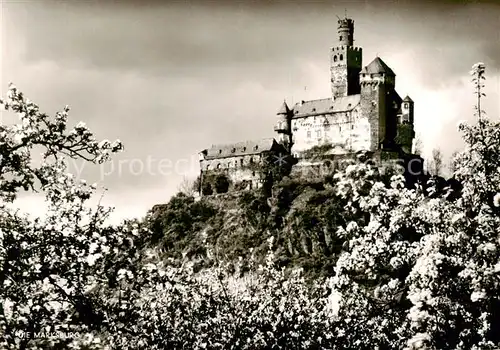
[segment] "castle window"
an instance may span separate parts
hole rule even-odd
[[[341,35],[339,38],[339,41],[342,41],[343,37]]]
[[[242,159],[244,158],[240,159],[240,165],[243,166],[244,164],[244,159]]]
[[[339,131],[342,131],[342,129],[340,125],[339,127]]]
[[[307,131],[307,138],[311,138],[311,131]]]
[[[317,130],[316,132],[316,136],[318,139],[321,138],[321,130]]]
[[[354,128],[354,125],[351,125],[351,130],[355,129]]]
[[[218,169],[220,169],[221,165],[219,162],[216,167]]]
[[[343,56],[344,55],[340,54],[339,59],[341,62],[343,60]]]
[[[315,112],[316,110],[316,108],[312,108],[312,112]]]
[[[250,164],[254,163],[253,162],[253,158],[252,156],[249,160]]]
[[[236,159],[235,164],[235,168],[238,164],[238,161]]]
[[[337,62],[337,57],[338,56],[334,55],[333,60],[335,62]]]
[[[219,154],[223,153],[222,152],[222,150],[219,150]]]
[[[254,175],[256,174],[254,170],[252,173],[252,176],[256,176]]]
[[[233,153],[235,153],[236,149],[234,148],[230,151]]]
[[[247,151],[246,150],[246,147],[243,147],[243,152]]]
[[[255,145],[254,150],[258,150],[258,145]]]
[[[404,105],[404,108],[408,108],[409,106],[408,102],[407,104],[406,102]]]

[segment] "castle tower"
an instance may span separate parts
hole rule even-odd
[[[280,109],[277,113],[278,119],[277,117],[277,122],[274,129],[277,134],[277,141],[284,146],[287,150],[291,150],[292,143],[291,122],[292,112],[287,105],[285,100]]]
[[[413,125],[414,123],[414,101],[408,96],[407,96],[402,100],[401,113],[402,113],[401,122],[403,124],[405,123]]]
[[[330,62],[331,78],[331,89],[333,98],[357,94],[361,93],[360,92],[359,74],[362,66],[362,48],[353,47],[354,37],[354,23],[352,19],[345,18],[338,21],[338,45],[331,48]]]
[[[401,104],[401,111],[399,116],[398,125],[398,140],[404,152],[411,153],[412,151],[413,140],[415,136],[414,127],[414,103],[412,99],[407,95],[403,100]]]
[[[395,85],[395,74],[378,56],[367,66],[360,72],[360,79],[361,93],[360,103],[363,114],[368,116],[370,127],[370,135],[371,141],[370,150],[374,151],[381,148],[385,144],[389,144],[393,141],[396,125],[392,125],[388,107],[390,101],[390,97]]]

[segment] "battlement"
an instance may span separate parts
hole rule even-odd
[[[353,51],[360,52],[362,52],[362,48],[361,47],[347,46],[338,46],[336,47],[331,47],[331,51],[338,51],[343,50],[348,48],[349,49]]]
[[[370,79],[371,80],[361,80],[360,82],[360,86],[378,86],[378,85],[383,83],[383,81]]]
[[[354,21],[351,19],[346,18],[344,19],[339,19],[338,22],[338,28],[345,28],[349,29],[353,27],[354,25]]]

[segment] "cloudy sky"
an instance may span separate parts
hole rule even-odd
[[[437,147],[447,155],[462,146],[456,127],[459,120],[471,120],[474,98],[468,73],[472,64],[481,61],[487,65],[487,83],[485,108],[491,118],[500,116],[500,6],[494,2],[419,1],[324,1],[320,2],[234,1],[177,2],[140,0],[90,1],[1,0],[1,50],[0,85],[4,93],[9,82],[13,82],[46,112],[53,113],[67,104],[72,108],[70,122],[84,121],[101,138],[122,139],[127,150],[103,167],[82,167],[81,162],[70,164],[73,170],[92,182],[98,182],[107,188],[103,202],[116,207],[116,217],[142,216],[153,204],[166,202],[177,189],[184,177],[194,178],[198,171],[197,152],[213,144],[272,136],[275,114],[284,98],[290,103],[329,96],[329,47],[336,44],[337,16],[347,15],[355,20],[355,45],[363,47],[364,65],[378,55],[397,73],[396,86],[401,96],[410,95],[416,103],[416,128],[423,141],[426,153]],[[24,195],[20,202],[26,210],[34,212],[44,207],[38,200]],[[3,114],[4,121],[13,117]]]

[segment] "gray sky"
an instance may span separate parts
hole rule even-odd
[[[499,117],[500,45],[500,6],[493,2],[411,1],[277,2],[265,1],[241,2],[223,1],[189,2],[147,1],[1,1],[1,54],[0,81],[2,91],[12,81],[45,111],[52,113],[67,104],[72,108],[70,122],[75,123],[82,120],[101,138],[121,138],[127,150],[104,168],[86,166],[81,175],[91,181],[97,181],[109,189],[104,196],[104,203],[116,206],[117,216],[140,216],[154,204],[165,202],[175,191],[184,176],[194,178],[198,170],[197,152],[213,144],[272,136],[275,114],[284,98],[290,103],[305,99],[329,97],[329,47],[336,44],[337,16],[343,16],[345,10],[355,22],[355,44],[363,48],[363,64],[368,64],[377,54],[397,73],[396,88],[402,97],[408,93],[416,103],[416,129],[423,139],[426,153],[439,146],[446,155],[462,146],[455,126],[459,120],[471,120],[474,100],[468,73],[472,64],[481,61],[487,65],[487,83],[485,108],[490,117]],[[28,211],[41,207],[31,197],[24,197],[21,202]],[[82,165],[78,163],[69,165],[78,171]]]

